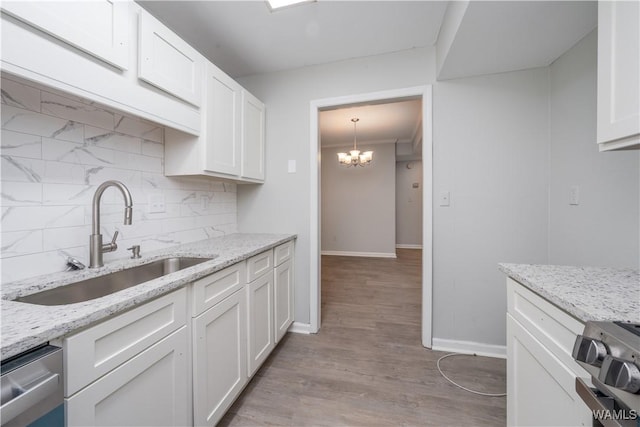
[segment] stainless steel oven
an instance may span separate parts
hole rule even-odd
[[[0,385],[1,393],[0,420],[3,427],[23,426],[36,427],[64,427],[63,359],[62,354],[62,349],[47,344],[2,362],[1,367]]]
[[[578,335],[573,350],[573,356],[592,376],[593,388],[579,378],[576,379],[576,391],[592,412],[594,426],[640,427],[640,324],[621,322],[587,322],[582,335]]]

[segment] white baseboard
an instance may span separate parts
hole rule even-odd
[[[321,251],[321,255],[336,256],[341,256],[364,257],[387,258],[397,258],[396,253],[388,253],[366,252],[362,252],[340,251]]]
[[[289,327],[288,332],[306,334],[311,334],[311,325],[307,323],[295,322]]]
[[[432,350],[441,351],[452,352],[466,354],[475,354],[481,356],[485,356],[499,358],[506,358],[506,346],[495,345],[480,343],[470,341],[448,340],[448,339],[432,338]]]
[[[423,248],[421,244],[396,244],[396,248],[399,249],[421,249]]]

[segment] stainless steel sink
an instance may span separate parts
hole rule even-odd
[[[101,276],[73,283],[48,290],[17,298],[16,301],[39,305],[45,305],[49,306],[71,304],[90,300],[105,296],[160,277],[213,259],[215,258],[171,257]]]

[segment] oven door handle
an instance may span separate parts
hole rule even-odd
[[[55,392],[59,388],[60,375],[56,373],[52,373],[44,378],[36,381],[25,388],[24,391],[17,396],[3,404],[0,408],[2,415],[2,420],[3,424],[23,413],[36,404]]]
[[[586,404],[589,409],[593,411],[596,410],[605,410],[609,409],[602,403],[598,397],[591,388],[582,378],[576,377],[575,388],[578,394]]]

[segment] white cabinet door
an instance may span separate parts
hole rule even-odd
[[[517,321],[507,313],[507,426],[590,426],[592,421],[590,412],[575,390],[575,374],[561,362]]]
[[[190,424],[190,408],[188,408],[188,341],[187,328],[183,327],[146,350],[66,400],[66,417],[68,426],[173,426]]]
[[[247,285],[248,315],[248,375],[252,376],[266,359],[275,346],[273,319],[274,312],[273,291],[273,271],[270,271]]]
[[[293,269],[291,260],[288,260],[274,268],[274,294],[275,308],[274,313],[276,340],[277,343],[285,334],[293,321],[294,306],[293,279]]]
[[[129,2],[106,0],[95,0],[93,1],[2,1],[2,10],[19,19],[53,36],[122,70],[129,69]],[[24,52],[34,56],[35,52]]]
[[[206,120],[204,127],[206,134],[204,168],[207,171],[237,176],[240,175],[241,165],[240,160],[241,152],[240,148],[241,124],[240,116],[241,108],[241,87],[232,79],[212,64],[208,64],[206,76],[207,91],[206,110]]]
[[[193,347],[194,424],[199,426],[206,425],[212,426],[216,424],[231,405],[248,380],[247,373],[246,354],[246,296],[243,288],[193,320]]]
[[[598,1],[598,63],[597,90],[598,94],[597,105],[597,139],[601,150],[615,149],[632,147],[640,148],[640,1]]]
[[[139,39],[139,67],[138,74],[139,78],[171,94],[196,106],[200,106],[203,74],[205,63],[204,57],[188,44],[169,29],[145,11],[140,10]]]
[[[100,377],[111,371],[162,338],[186,324],[186,289],[182,288],[160,297],[63,339],[65,376],[65,396],[70,396]]]
[[[264,108],[264,104],[244,89],[242,92],[242,108],[243,112],[242,133],[242,177],[245,178],[260,181],[264,181],[264,162],[265,150],[264,121],[265,115]]]

